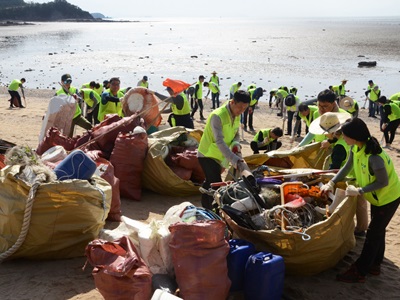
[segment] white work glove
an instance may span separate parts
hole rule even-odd
[[[358,188],[353,185],[349,185],[346,189],[345,191],[345,195],[348,196],[356,196],[360,195],[360,193],[359,188]]]
[[[241,173],[248,168],[247,164],[242,160],[239,160],[237,163],[236,169],[237,169],[239,173]]]
[[[334,190],[335,183],[334,183],[331,179],[328,183],[323,185],[320,189],[320,191],[324,194],[328,193],[329,192],[333,192]]]

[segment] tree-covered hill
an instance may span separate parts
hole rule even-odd
[[[52,2],[42,4],[31,2],[27,3],[22,0],[0,0],[0,20],[21,21],[48,21],[73,20],[94,20],[93,16],[88,12],[84,11],[78,7],[69,3],[65,0],[55,0]]]

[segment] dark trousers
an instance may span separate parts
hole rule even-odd
[[[219,107],[220,106],[219,97],[219,93],[211,93],[212,95],[212,109],[215,109]]]
[[[248,125],[251,130],[253,127],[253,115],[255,107],[256,106],[252,106],[252,111],[250,114],[249,110],[250,106],[244,111],[243,116],[242,122],[246,128],[247,126],[247,118],[248,120]]]
[[[370,117],[375,116],[375,112],[377,111],[378,107],[377,103],[371,100],[369,100],[369,114],[368,116]]]
[[[190,114],[182,115],[180,115],[170,114],[168,120],[169,125],[172,127],[178,126],[182,126],[186,128],[189,128],[194,129],[194,125],[193,121],[190,116]]]
[[[75,117],[72,121],[72,123],[70,131],[68,136],[71,137],[73,136],[74,132],[75,125],[79,126],[87,130],[93,129],[92,128],[92,124],[85,118],[80,114],[79,116]]]
[[[14,106],[13,105],[13,99],[16,98],[18,103],[18,107],[22,107],[21,97],[19,93],[17,92],[19,91],[14,91],[8,90],[9,93],[11,97],[9,100],[10,102],[10,107]]]
[[[193,118],[193,117],[199,107],[200,109],[200,117],[203,118],[204,118],[203,113],[203,103],[202,99],[199,99],[195,100],[194,106],[191,113],[191,117]]]
[[[383,261],[385,249],[385,240],[386,228],[396,211],[398,207],[400,202],[400,197],[398,199],[390,203],[383,206],[377,206],[371,205],[371,221],[368,227],[366,237],[361,254],[355,263],[360,274],[365,276],[368,272],[371,266],[376,265],[380,265]]]
[[[396,119],[398,120],[390,121],[388,125],[384,131],[384,135],[386,144],[392,144],[393,141],[396,134],[396,130],[400,124],[400,119]]]
[[[87,113],[86,118],[90,123],[96,125],[94,124],[98,124],[101,122],[99,121],[97,116],[98,116],[99,105],[96,105],[94,109],[89,113]]]
[[[213,159],[205,157],[199,157],[198,159],[201,166],[205,175],[205,180],[202,185],[203,189],[209,190],[211,186],[211,183],[220,182],[222,182],[221,174],[222,170],[221,166],[218,162]],[[213,197],[205,194],[202,194],[202,196],[201,203],[203,207],[208,209],[212,209]]]
[[[265,150],[264,153],[266,153],[270,151],[279,149],[282,145],[283,144],[279,141],[274,140],[271,143],[261,147],[258,147],[258,142],[254,141],[253,140],[250,144],[251,149],[253,150],[253,154],[259,154],[259,150]]]
[[[297,111],[287,111],[288,120],[287,121],[287,132],[290,136],[292,132],[292,122],[294,117],[296,116],[296,120],[298,120],[300,121],[301,119],[296,112]],[[301,121],[297,129],[297,135],[300,136],[301,132]]]

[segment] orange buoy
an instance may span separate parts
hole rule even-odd
[[[122,102],[122,108],[125,116],[129,116],[138,112],[145,122],[148,129],[151,125],[158,127],[162,120],[158,104],[162,101],[157,97],[145,87],[137,87],[129,90],[125,95]]]

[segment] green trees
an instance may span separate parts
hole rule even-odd
[[[82,10],[78,7],[69,3],[65,0],[55,0],[52,2],[42,4],[30,2],[26,3],[22,0],[0,0],[0,5],[3,7],[0,11],[0,20],[21,21],[55,21],[73,19],[83,20],[82,19],[92,20],[94,19],[90,13]]]

